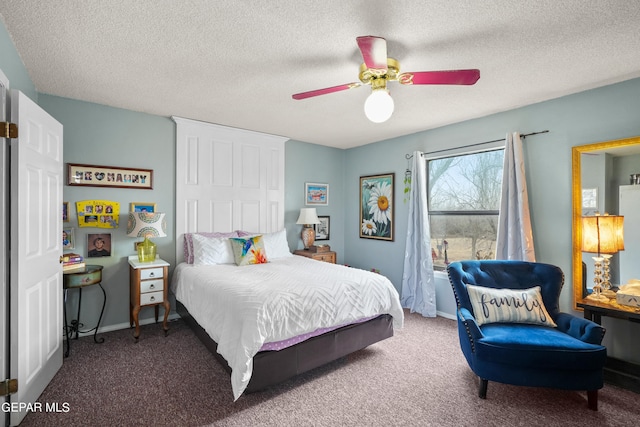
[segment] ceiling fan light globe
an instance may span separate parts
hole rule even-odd
[[[394,102],[387,89],[380,89],[378,90],[374,90],[367,98],[364,105],[364,111],[367,118],[374,123],[381,123],[387,121],[393,113],[394,109]]]

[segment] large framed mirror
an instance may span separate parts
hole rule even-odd
[[[575,303],[583,298],[590,287],[593,276],[593,254],[582,253],[582,215],[593,215],[597,212],[604,213],[620,214],[619,197],[620,187],[634,185],[632,175],[638,175],[637,189],[640,190],[640,137],[629,138],[572,147],[572,258],[574,309],[579,309]],[[640,269],[640,263],[625,261],[623,257],[628,257],[629,253],[640,254],[640,248],[636,242],[640,242],[640,228],[635,224],[640,223],[640,211],[637,211],[637,218],[625,217],[624,226],[625,255],[617,254],[613,256],[611,264],[612,283],[626,282],[631,274],[635,276]],[[630,267],[636,269],[630,272]],[[633,191],[639,195],[640,191]]]

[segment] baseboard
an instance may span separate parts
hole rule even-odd
[[[609,384],[635,392],[640,394],[640,365],[609,357],[608,356],[604,371],[604,381]]]
[[[457,319],[456,315],[447,312],[437,311],[436,310],[436,315],[442,317],[452,320],[457,320]]]
[[[123,323],[115,324],[102,327],[98,327],[98,334],[119,330],[132,328],[128,322]],[[140,326],[144,325],[156,323],[154,317],[150,318],[140,319],[139,322]],[[176,313],[171,313],[168,317],[168,321],[180,319],[180,316]],[[78,335],[81,337],[94,335],[94,332],[88,332],[82,333],[81,331]],[[161,322],[161,319],[158,320]]]

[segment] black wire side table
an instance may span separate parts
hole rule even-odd
[[[103,266],[99,265],[86,265],[84,269],[63,273],[64,295],[64,319],[67,348],[64,356],[68,358],[70,351],[70,342],[75,332],[75,339],[78,339],[79,333],[87,333],[94,332],[94,342],[100,344],[104,342],[104,338],[97,339],[97,331],[103,315],[106,303],[106,293],[101,284]],[[102,307],[98,321],[94,328],[87,330],[79,330],[84,326],[80,321],[80,314],[82,299],[82,291],[84,287],[92,286],[97,284],[102,291],[104,297]],[[66,308],[67,292],[71,289],[78,289],[79,295],[77,313],[76,319],[72,320],[70,326],[67,321],[67,312]]]

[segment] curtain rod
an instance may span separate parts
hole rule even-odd
[[[466,148],[497,142],[503,141],[505,139],[494,139],[496,140],[487,141],[478,143],[470,144],[462,146],[450,148],[424,153],[421,154],[433,154],[448,151],[455,149]],[[550,130],[545,130],[543,131],[533,132],[531,133],[520,135],[522,138],[526,138],[527,136],[531,136],[539,134],[548,133]],[[406,154],[405,157],[407,160],[412,158],[414,154]]]

